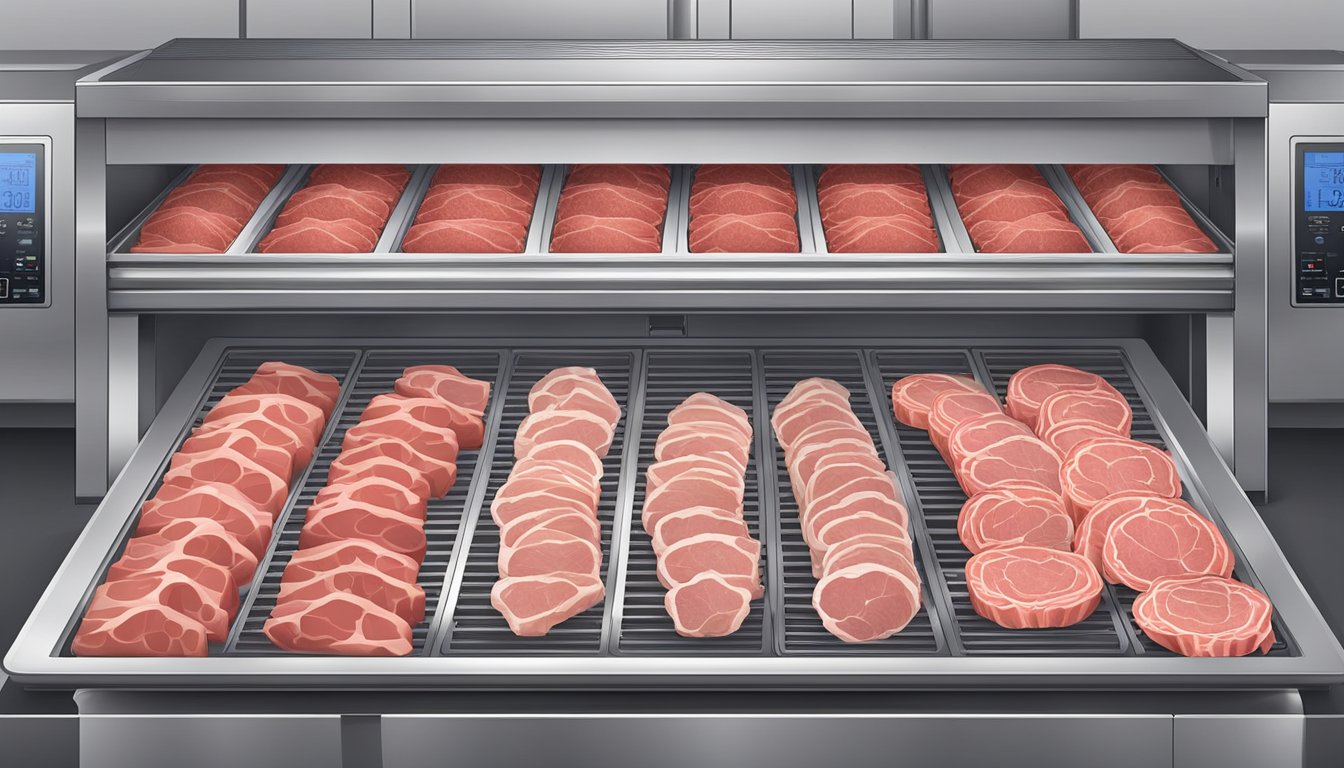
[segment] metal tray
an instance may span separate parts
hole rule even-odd
[[[406,339],[349,341],[217,340],[207,344],[66,560],[4,662],[22,682],[47,685],[391,687],[751,687],[898,688],[931,687],[1266,687],[1344,681],[1344,654],[1175,387],[1145,344],[1134,340],[1060,341],[895,341],[860,347],[850,341],[668,340],[608,340],[467,344],[448,349]],[[1275,603],[1278,643],[1269,655],[1232,659],[1187,659],[1147,643],[1130,619],[1131,592],[1109,587],[1102,607],[1085,623],[1061,630],[1007,631],[970,612],[959,573],[968,554],[955,539],[953,516],[964,498],[924,434],[894,423],[887,392],[895,377],[924,370],[969,373],[1001,391],[1012,370],[1042,361],[1062,361],[1103,374],[1127,396],[1135,413],[1135,437],[1169,448],[1177,462],[1191,502],[1220,525],[1238,555],[1237,577],[1264,590]],[[93,588],[126,538],[140,503],[155,486],[169,456],[206,405],[262,359],[322,360],[345,373],[341,416],[330,424],[323,447],[291,498],[270,555],[251,588],[230,643],[202,659],[73,658],[65,645]],[[416,631],[417,655],[399,659],[317,657],[277,652],[259,633],[308,497],[320,483],[342,432],[372,394],[389,388],[401,366],[431,361],[455,363],[496,381],[487,438],[474,468],[466,461],[457,488],[431,511],[431,554],[420,577],[430,596],[430,618]],[[834,377],[852,390],[854,407],[898,477],[912,512],[912,530],[926,587],[924,609],[907,630],[883,643],[848,647],[826,634],[809,610],[811,580],[788,485],[769,424],[769,410],[797,380],[814,374]],[[512,466],[510,446],[532,383],[553,366],[594,364],[626,410],[607,465],[602,502],[608,599],[545,638],[515,639],[488,605],[497,543],[487,505]],[[662,613],[647,542],[635,518],[651,447],[673,404],[700,389],[720,394],[750,410],[757,438],[746,511],[764,546],[767,591],[739,635],[701,642],[677,637]]]
[[[954,235],[952,220],[956,213],[949,213],[943,203],[944,197],[941,185],[934,179],[937,174],[933,166],[921,165],[920,169],[924,179],[926,193],[934,223],[934,229],[939,241],[940,250],[934,253],[946,254],[963,252],[964,248]],[[815,239],[815,251],[819,253],[830,253],[827,241],[824,225],[822,221],[818,196],[818,182],[825,166],[806,166],[806,183],[805,192],[809,202],[811,226]],[[883,254],[845,254],[856,257],[866,255],[880,258]]]

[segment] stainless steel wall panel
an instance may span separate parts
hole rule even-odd
[[[1018,0],[1008,6],[983,0],[927,0],[929,32],[930,39],[972,40],[979,39],[1014,39],[1033,40],[1068,39],[1077,35],[1077,15],[1079,0]]]
[[[733,40],[795,40],[850,39],[854,36],[853,0],[731,0],[731,34]]]
[[[299,38],[304,39],[325,38],[352,39],[373,37],[374,0],[246,0],[246,37],[251,38]]]
[[[531,0],[492,0],[488,2],[470,2],[466,0],[411,0],[412,37],[422,39],[502,39],[507,38],[549,40],[571,39],[590,40],[664,40],[670,38],[668,0],[588,0],[582,3],[538,3]]]

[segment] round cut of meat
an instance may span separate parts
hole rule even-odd
[[[1093,422],[1087,421],[1062,422],[1054,425],[1040,435],[1041,439],[1055,449],[1060,456],[1066,456],[1077,446],[1085,442],[1096,439],[1109,439],[1117,436],[1114,432]]]
[[[1146,509],[1169,509],[1194,512],[1187,503],[1179,499],[1170,499],[1146,495],[1122,494],[1105,499],[1093,508],[1077,525],[1072,547],[1073,551],[1088,558],[1101,573],[1103,569],[1102,556],[1106,534],[1112,523],[1129,513]]]
[[[687,583],[701,573],[711,571],[727,576],[749,577],[755,583],[759,583],[760,543],[750,538],[707,533],[686,538],[667,548],[658,559],[657,572],[660,583],[668,589],[677,584]]]
[[[271,513],[259,507],[232,486],[221,484],[207,484],[194,486],[163,486],[154,496],[143,504],[135,535],[140,536],[161,532],[175,521],[183,519],[207,519],[215,521],[255,556],[259,556],[265,551],[272,532],[273,520]]]
[[[946,391],[984,392],[983,387],[973,378],[969,376],[942,374],[913,374],[896,381],[892,389],[892,401],[896,419],[903,424],[919,429],[928,429],[930,413],[934,397]]]
[[[599,457],[605,457],[609,451],[613,437],[612,425],[603,417],[581,410],[547,410],[533,413],[523,420],[515,436],[515,457],[526,458],[536,447],[555,440],[572,440],[584,444]]]
[[[973,496],[963,505],[958,518],[958,534],[965,547],[974,554],[991,549],[1019,545],[1029,545],[1068,551],[1073,537],[1073,525],[1064,507],[1062,499],[1054,493],[1032,488],[996,488]]]
[[[884,566],[903,574],[918,587],[923,583],[915,565],[912,544],[908,539],[878,534],[872,534],[849,539],[831,548],[825,555],[821,570],[823,576],[856,565],[872,564]]]
[[[1066,504],[1076,524],[1103,499],[1120,494],[1142,494],[1173,498],[1181,496],[1181,484],[1174,462],[1168,454],[1146,443],[1121,438],[1094,439],[1076,445],[1065,458],[1060,472]]]
[[[676,632],[681,636],[696,638],[728,636],[738,631],[749,612],[753,595],[749,589],[731,582],[719,573],[703,572],[686,582],[674,585],[665,596],[665,607],[674,624]]]
[[[659,463],[689,456],[712,456],[732,463],[740,473],[745,471],[750,459],[751,441],[733,427],[704,423],[684,423],[670,426],[661,433],[655,442],[654,457]]]
[[[1273,607],[1267,597],[1252,587],[1229,578],[1206,576],[1174,576],[1158,579],[1133,603],[1134,620],[1147,636],[1163,647],[1185,656],[1202,657],[1232,657],[1248,655],[1257,649],[1267,654],[1275,641],[1272,620]]]
[[[1081,392],[1063,391],[1050,396],[1043,402],[1039,410],[1036,431],[1043,436],[1057,425],[1081,422],[1091,423],[1108,430],[1119,437],[1129,437],[1132,423],[1132,412],[1127,401],[1106,390],[1100,390],[1093,392]]]
[[[1007,391],[1007,413],[1036,430],[1041,406],[1050,395],[1065,391],[1088,393],[1100,392],[1112,396],[1120,402],[1126,402],[1124,398],[1112,385],[1099,375],[1068,366],[1056,364],[1042,364],[1024,368],[1013,374],[1009,381]]]
[[[369,600],[355,595],[337,592],[309,601],[296,600],[278,604],[263,627],[263,631],[276,646],[285,650],[300,652],[360,656],[407,656],[413,651],[412,628],[401,617]]]
[[[419,561],[423,560],[427,547],[427,543],[422,521],[385,509],[357,502],[335,502],[309,507],[298,542],[302,549],[353,539],[362,539]]]
[[[1216,526],[1191,508],[1174,505],[1160,507],[1152,505],[1128,513],[1115,520],[1106,530],[1102,553],[1103,572],[1109,582],[1123,584],[1138,591],[1144,591],[1156,580],[1164,576],[1205,575],[1230,576],[1234,565],[1234,559],[1229,547]]]
[[[875,641],[885,639],[903,630],[919,612],[921,605],[920,587],[900,571],[879,564],[859,564],[833,571],[820,580],[813,592],[813,606],[828,631],[843,641],[854,643]]]
[[[1012,629],[1064,627],[1082,622],[1098,608],[1104,584],[1095,568],[1082,556],[1049,548],[1030,546],[1016,546],[988,550],[974,556],[966,563],[965,575],[972,605],[979,615],[1001,626]]]
[[[521,637],[544,637],[553,627],[593,607],[603,600],[605,592],[603,583],[599,579],[571,574],[554,574],[537,576],[504,578],[496,582],[491,591],[491,605],[504,617],[513,633]]]
[[[669,547],[687,538],[702,534],[718,534],[737,537],[750,537],[749,530],[743,518],[734,512],[706,507],[693,507],[665,514],[658,519],[652,529],[652,547],[655,553],[660,555]]]
[[[601,542],[601,525],[593,515],[563,507],[542,509],[522,515],[513,519],[501,529],[500,538],[502,547],[513,547],[530,531],[539,528],[571,534],[597,545]]]
[[[1005,439],[1016,436],[1033,437],[1032,431],[1020,422],[1002,413],[990,413],[960,421],[952,430],[947,440],[948,450],[948,463],[956,472],[968,457]]]
[[[699,392],[689,397],[668,414],[668,426],[689,422],[705,422],[724,425],[736,428],[746,438],[750,439],[753,433],[750,418],[745,410],[709,393]]]
[[[274,517],[281,511],[289,492],[287,473],[282,479],[266,468],[234,449],[225,447],[205,453],[187,455],[163,476],[163,486],[168,487],[194,488],[206,484],[224,485],[235,489],[259,508],[267,511]]]
[[[1060,459],[1053,449],[1035,437],[1016,435],[1006,438],[966,458],[958,468],[958,481],[969,496],[999,487],[1024,486],[1037,487],[1057,494],[1061,492]]]
[[[469,378],[452,366],[432,365],[421,365],[406,368],[394,384],[395,391],[399,394],[411,397],[436,397],[476,413],[484,413],[488,404],[491,387],[490,381]]]
[[[986,392],[959,391],[946,391],[935,396],[932,402],[929,415],[929,434],[931,440],[945,460],[949,458],[948,443],[952,431],[958,424],[969,419],[987,414],[1002,413],[1002,407],[996,397]]]
[[[326,418],[321,408],[293,396],[282,394],[237,394],[232,392],[219,401],[205,417],[201,428],[239,416],[259,415],[275,424],[286,427],[304,436],[309,445],[315,445],[326,423]]]
[[[166,571],[131,574],[123,579],[102,584],[95,591],[86,613],[86,619],[111,618],[133,608],[145,605],[155,605],[169,608],[200,623],[205,629],[209,642],[223,642],[227,637],[231,615],[221,605],[220,595],[182,573]],[[235,606],[237,599],[236,587],[225,572],[229,587],[235,590],[232,596]]]
[[[502,547],[499,554],[498,567],[500,578],[562,574],[575,574],[596,579],[601,577],[602,551],[593,542],[565,531],[536,527],[521,536],[512,547]]]

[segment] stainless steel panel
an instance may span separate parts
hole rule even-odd
[[[337,715],[299,715],[277,714],[255,715],[185,714],[178,715],[84,714],[79,717],[80,767],[85,768],[181,768],[185,761],[198,768],[235,768],[241,764],[256,768],[326,768],[342,765],[341,736],[341,717]]]
[[[303,39],[326,38],[371,38],[373,34],[373,0],[246,0],[246,36],[250,38],[299,38]]]
[[[1266,219],[1268,184],[1266,162],[1266,123],[1260,120],[1238,120],[1235,127],[1237,156],[1233,172],[1235,188],[1235,225],[1237,298],[1232,320],[1232,376],[1221,380],[1208,377],[1210,403],[1217,397],[1224,402],[1231,398],[1233,409],[1230,414],[1209,409],[1208,422],[1232,422],[1232,467],[1240,484],[1249,492],[1268,491],[1268,318],[1267,314],[1268,236]],[[1230,385],[1232,394],[1218,394],[1217,390]],[[1226,440],[1220,445],[1227,450]]]
[[[500,39],[507,38],[549,40],[575,39],[580,40],[661,40],[670,38],[668,0],[587,0],[581,3],[539,3],[532,0],[492,0],[488,3],[469,0],[411,0],[412,37],[420,39]]]
[[[1263,768],[1267,766],[1301,766],[1303,761],[1306,719],[1303,714],[1268,714],[1249,716],[1230,714],[1204,715],[1179,714],[1175,716],[1172,743],[1173,764],[1182,768]]]
[[[112,3],[95,0],[44,0],[39,4],[24,6],[7,5],[8,14],[0,28],[0,49],[9,50],[37,49],[88,50],[111,48],[131,50],[156,46],[173,37],[237,37],[239,33],[240,0],[122,0]]]
[[[372,36],[376,39],[407,39],[411,37],[412,19],[412,4],[406,0],[373,0]]]
[[[731,32],[733,40],[776,40],[791,39],[804,40],[849,39],[853,37],[854,24],[852,0],[731,0]]]
[[[582,755],[583,764],[595,768],[628,767],[633,754],[646,768],[683,768],[688,765],[765,766],[842,765],[858,768],[888,768],[894,764],[970,768],[992,765],[1007,768],[1073,768],[1083,763],[1092,768],[1155,768],[1172,765],[1172,718],[1164,715],[898,715],[876,714],[773,716],[714,712],[712,705],[704,712],[641,716],[601,715],[533,716],[384,715],[383,720],[383,767],[410,768],[431,764],[450,753],[471,755],[471,764],[480,768],[506,768],[557,760],[556,755]]]
[[[1111,0],[1079,0],[1081,32],[1083,38],[1142,37],[1176,38],[1203,48],[1233,48],[1326,49],[1340,46],[1338,31],[1344,23],[1344,5],[1316,0],[1280,0],[1269,13],[1261,0],[1182,0],[1178,2],[1163,0],[1132,0],[1122,3]]]
[[[75,394],[76,422],[75,493],[77,497],[96,498],[105,494],[111,479],[108,473],[109,360],[107,271],[104,264],[108,237],[104,212],[107,198],[106,181],[105,122],[97,120],[77,120],[75,131],[79,152],[75,159],[75,279]]]
[[[927,0],[929,32],[930,39],[1016,39],[1033,40],[1066,39],[1076,36],[1078,0],[1019,0],[1008,5],[984,0]]]

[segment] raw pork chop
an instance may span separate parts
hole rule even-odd
[[[642,510],[642,517],[646,530],[652,531],[661,516],[693,507],[702,506],[740,513],[743,507],[744,483],[742,477],[726,478],[706,470],[696,470],[677,475],[646,495]]]
[[[227,485],[208,484],[191,487],[165,486],[142,505],[141,514],[136,530],[136,536],[143,536],[160,532],[179,519],[206,519],[215,521],[255,556],[260,556],[266,549],[271,535],[273,520],[271,513],[258,507],[234,488]]]
[[[525,458],[538,446],[555,440],[573,440],[584,444],[599,457],[606,457],[614,436],[612,426],[606,419],[586,411],[576,410],[571,411],[548,410],[534,413],[525,418],[517,430],[514,444],[516,458]]]
[[[782,252],[795,253],[799,251],[800,245],[797,223],[792,215],[776,212],[741,214],[731,213],[702,215],[692,219],[690,227],[690,250],[694,253],[778,253]]]
[[[315,372],[302,367],[273,361],[261,364],[247,382],[241,386],[231,390],[231,394],[279,394],[297,398],[320,408],[328,419],[341,392],[341,385],[335,376]]]
[[[1074,625],[1089,617],[1099,605],[1103,586],[1101,578],[1086,558],[1073,553],[1035,546],[1015,546],[990,550],[974,556],[967,562],[965,576],[972,605],[979,615],[1004,627],[1012,629],[1062,627]]]
[[[141,229],[142,242],[146,239],[161,238],[175,244],[194,244],[218,253],[224,252],[234,240],[240,230],[239,222],[231,217],[198,207],[184,205],[159,209],[147,219]]]
[[[459,452],[459,446],[456,434],[451,430],[421,423],[403,415],[395,415],[385,418],[358,423],[346,431],[342,444],[342,451],[351,450],[387,438],[394,438],[403,441],[416,451],[438,462],[455,463]]]
[[[724,212],[732,212],[749,215],[759,213],[777,212],[792,216],[797,212],[796,196],[782,189],[746,183],[705,186],[690,197],[690,209],[697,214]]]
[[[1002,407],[996,397],[986,392],[948,390],[936,395],[931,404],[928,427],[930,439],[946,461],[949,457],[948,444],[952,431],[962,422],[979,416],[1002,413]]]
[[[300,534],[299,545],[301,549],[353,539],[363,539],[400,554],[406,555],[418,561],[423,560],[427,544],[422,522],[387,509],[357,502],[345,501],[313,506],[309,508]]]
[[[754,585],[759,583],[760,543],[750,538],[706,533],[686,538],[667,548],[658,559],[657,572],[659,580],[663,586],[670,589],[674,585],[688,582],[702,572],[711,571],[727,576],[748,577]]]
[[[474,379],[461,374],[457,369],[450,366],[423,365],[407,367],[394,385],[397,394],[415,397],[437,397],[478,413],[484,413],[488,404],[491,387],[490,381]]]
[[[1064,459],[1061,469],[1061,478],[1066,504],[1076,524],[1103,499],[1118,494],[1145,494],[1175,499],[1181,495],[1181,483],[1174,463],[1169,454],[1145,443],[1121,438],[1094,439],[1076,445]]]
[[[315,445],[306,434],[287,426],[276,424],[263,415],[241,414],[204,424],[193,431],[181,449],[194,451],[209,447],[217,447],[224,438],[215,433],[222,432],[247,431],[256,436],[261,442],[283,448],[292,455],[295,467],[305,466],[311,461]]]
[[[539,527],[526,532],[510,547],[500,547],[498,569],[500,578],[568,574],[600,578],[602,562],[602,550],[590,540],[567,532]]]
[[[753,431],[749,417],[745,410],[718,397],[704,392],[697,392],[689,397],[669,413],[667,419],[669,426],[690,422],[706,422],[735,427],[747,438],[751,438]]]
[[[417,583],[399,580],[388,575],[373,565],[361,563],[351,563],[339,569],[316,575],[307,580],[290,579],[282,582],[277,598],[278,603],[316,600],[329,594],[346,593],[364,598],[399,616],[412,626],[419,624],[425,617],[425,592]]]
[[[340,570],[350,566],[363,565],[374,567],[396,580],[407,583],[416,583],[420,566],[418,562],[408,556],[391,550],[374,542],[357,539],[350,539],[299,549],[291,558],[282,576],[282,584],[289,582],[305,582],[321,574]]]
[[[157,555],[141,559],[129,559],[124,557],[109,568],[106,580],[108,584],[129,579],[134,579],[151,574],[174,574],[182,576],[208,592],[209,602],[227,613],[231,622],[239,606],[238,583],[228,569],[208,560],[174,551],[166,550]]]
[[[1044,442],[1034,437],[1014,434],[966,458],[957,468],[958,481],[969,496],[999,487],[1026,486],[1038,487],[1057,494],[1061,492],[1059,456]]]
[[[941,374],[915,374],[901,378],[892,387],[892,399],[896,419],[903,424],[919,429],[928,429],[930,412],[934,398],[945,391],[960,391],[983,392],[983,388],[972,378],[968,376]]]
[[[1039,409],[1036,429],[1042,436],[1058,425],[1081,422],[1089,422],[1108,430],[1120,437],[1129,437],[1132,423],[1132,413],[1127,401],[1104,390],[1094,392],[1059,392],[1047,398]]]
[[[208,412],[203,421],[203,427],[240,416],[258,415],[278,425],[283,426],[305,437],[308,444],[315,445],[326,423],[326,418],[321,408],[292,396],[281,394],[230,394],[224,397]]]
[[[290,197],[275,222],[275,227],[284,227],[307,218],[329,221],[344,219],[354,219],[379,232],[387,221],[391,211],[390,205],[382,198],[376,195],[348,188],[338,184],[320,184],[303,188]]]
[[[387,456],[377,456],[359,460],[343,460],[344,453],[333,461],[328,476],[328,487],[356,482],[368,478],[379,478],[404,488],[416,496],[427,499],[438,495],[432,492],[429,480],[425,473],[419,469]]]
[[[1234,565],[1234,558],[1226,542],[1214,524],[1190,508],[1177,505],[1146,506],[1117,518],[1105,531],[1102,555],[1103,573],[1110,582],[1123,584],[1138,591],[1144,591],[1156,580],[1164,576],[1205,575],[1230,576]]]
[[[991,413],[963,420],[952,429],[947,440],[947,462],[954,470],[958,470],[970,456],[988,448],[1005,439],[1016,436],[1034,437],[1030,429],[1020,422],[1002,413]]]
[[[1186,656],[1209,657],[1231,657],[1248,655],[1257,649],[1267,654],[1275,642],[1272,618],[1273,608],[1266,596],[1249,586],[1231,579],[1214,576],[1174,576],[1159,579],[1133,603],[1134,620],[1148,637],[1169,650]]]
[[[563,532],[583,539],[596,545],[600,544],[602,534],[600,522],[591,514],[563,507],[557,507],[539,510],[515,517],[500,529],[500,543],[502,548],[511,548],[517,545],[523,536],[536,529],[541,529]]]
[[[697,638],[728,636],[737,631],[748,614],[753,596],[750,590],[732,583],[722,575],[714,572],[702,572],[686,582],[674,585],[666,594],[664,604],[678,635]]]
[[[691,507],[666,514],[658,518],[652,529],[652,547],[656,555],[660,556],[668,547],[690,537],[703,534],[717,534],[736,537],[750,537],[746,522],[738,513],[707,507]]]
[[[429,492],[432,497],[441,497],[455,484],[457,473],[456,463],[436,459],[418,452],[408,443],[400,439],[388,437],[372,440],[359,446],[342,451],[332,463],[327,482],[332,482],[332,474],[342,467],[351,467],[377,459],[388,459],[417,471],[429,482]]]
[[[651,223],[661,222],[666,211],[666,197],[652,198],[627,189],[605,185],[585,185],[581,187],[565,190],[556,207],[556,220],[573,216],[590,216],[602,218],[629,218]]]
[[[293,477],[297,470],[292,453],[285,448],[267,443],[252,432],[241,429],[221,429],[205,435],[189,438],[171,459],[169,469],[176,469],[197,459],[225,449],[242,454],[281,479],[287,481]]]
[[[854,537],[832,547],[825,555],[821,570],[823,576],[852,566],[870,564],[884,566],[903,574],[918,587],[923,583],[914,562],[913,548],[910,540],[892,536],[874,534]]]
[[[1101,573],[1103,569],[1102,555],[1106,534],[1112,523],[1129,513],[1146,509],[1163,509],[1179,511],[1194,511],[1187,503],[1179,499],[1170,499],[1146,495],[1122,494],[1107,498],[1098,504],[1078,523],[1072,546],[1073,551],[1088,558]]]
[[[1055,424],[1040,435],[1041,439],[1055,449],[1060,456],[1066,456],[1077,446],[1085,442],[1096,439],[1109,439],[1117,436],[1114,432],[1093,422],[1080,421]]]
[[[197,622],[204,628],[208,642],[223,642],[227,637],[231,615],[221,606],[222,598],[221,594],[179,572],[159,571],[130,575],[123,579],[102,584],[95,591],[86,613],[86,621],[118,616],[131,609],[146,605],[165,606]],[[218,589],[226,586],[233,590],[230,597],[235,608],[237,604],[236,586],[230,578],[226,585],[213,585]]]
[[[1023,544],[1068,551],[1073,535],[1073,525],[1058,494],[1030,488],[997,488],[974,495],[964,504],[958,518],[958,535],[964,545],[974,554],[991,549]]]
[[[206,628],[197,621],[171,608],[155,604],[145,604],[104,617],[85,617],[73,639],[71,649],[76,656],[143,657],[174,657],[183,656],[202,657],[207,655]]]
[[[403,416],[420,424],[451,430],[456,436],[460,449],[478,450],[483,442],[484,427],[481,414],[437,397],[412,397],[396,394],[381,394],[373,398],[360,416],[360,422],[372,422],[385,418]]]
[[[1099,375],[1068,366],[1055,364],[1042,364],[1021,369],[1010,377],[1007,389],[1007,411],[1009,415],[1025,423],[1035,431],[1041,406],[1050,395],[1065,391],[1085,393],[1099,392],[1111,395],[1121,402],[1125,402],[1124,398],[1112,385]]]
[[[732,463],[740,472],[744,472],[749,462],[751,442],[735,428],[705,423],[684,423],[667,427],[656,440],[654,456],[657,462],[666,462],[690,456],[712,456]]]
[[[720,476],[728,480],[733,480],[742,476],[742,469],[731,457],[718,453],[713,454],[692,454],[651,464],[646,472],[646,494],[652,493],[664,483],[679,475],[695,471],[699,471]]]
[[[599,579],[571,574],[503,578],[496,582],[491,591],[491,605],[504,616],[514,634],[521,637],[538,637],[546,635],[553,627],[597,605],[604,599],[604,585]]]
[[[867,642],[885,639],[903,630],[920,611],[921,599],[919,586],[900,571],[878,564],[861,564],[837,570],[823,577],[814,590],[812,604],[827,630],[845,642]]]
[[[398,615],[365,598],[345,593],[332,593],[310,601],[289,601],[278,604],[263,626],[264,633],[279,648],[294,652],[358,656],[406,656],[412,652],[412,627]]]
[[[255,461],[232,448],[224,447],[206,453],[186,455],[163,476],[163,485],[169,487],[192,488],[207,484],[225,485],[233,488],[255,505],[275,516],[282,509],[289,491],[287,474],[282,478]]]
[[[363,504],[387,510],[414,520],[425,520],[427,496],[418,489],[411,489],[395,481],[373,476],[331,484],[322,488],[315,497],[314,506],[351,502]]]
[[[182,518],[169,523],[155,533],[135,537],[128,541],[123,556],[109,568],[109,578],[120,568],[127,572],[148,570],[149,565],[171,555],[197,557],[214,563],[228,570],[237,584],[246,584],[252,577],[258,564],[257,557],[216,521],[204,518]]]

